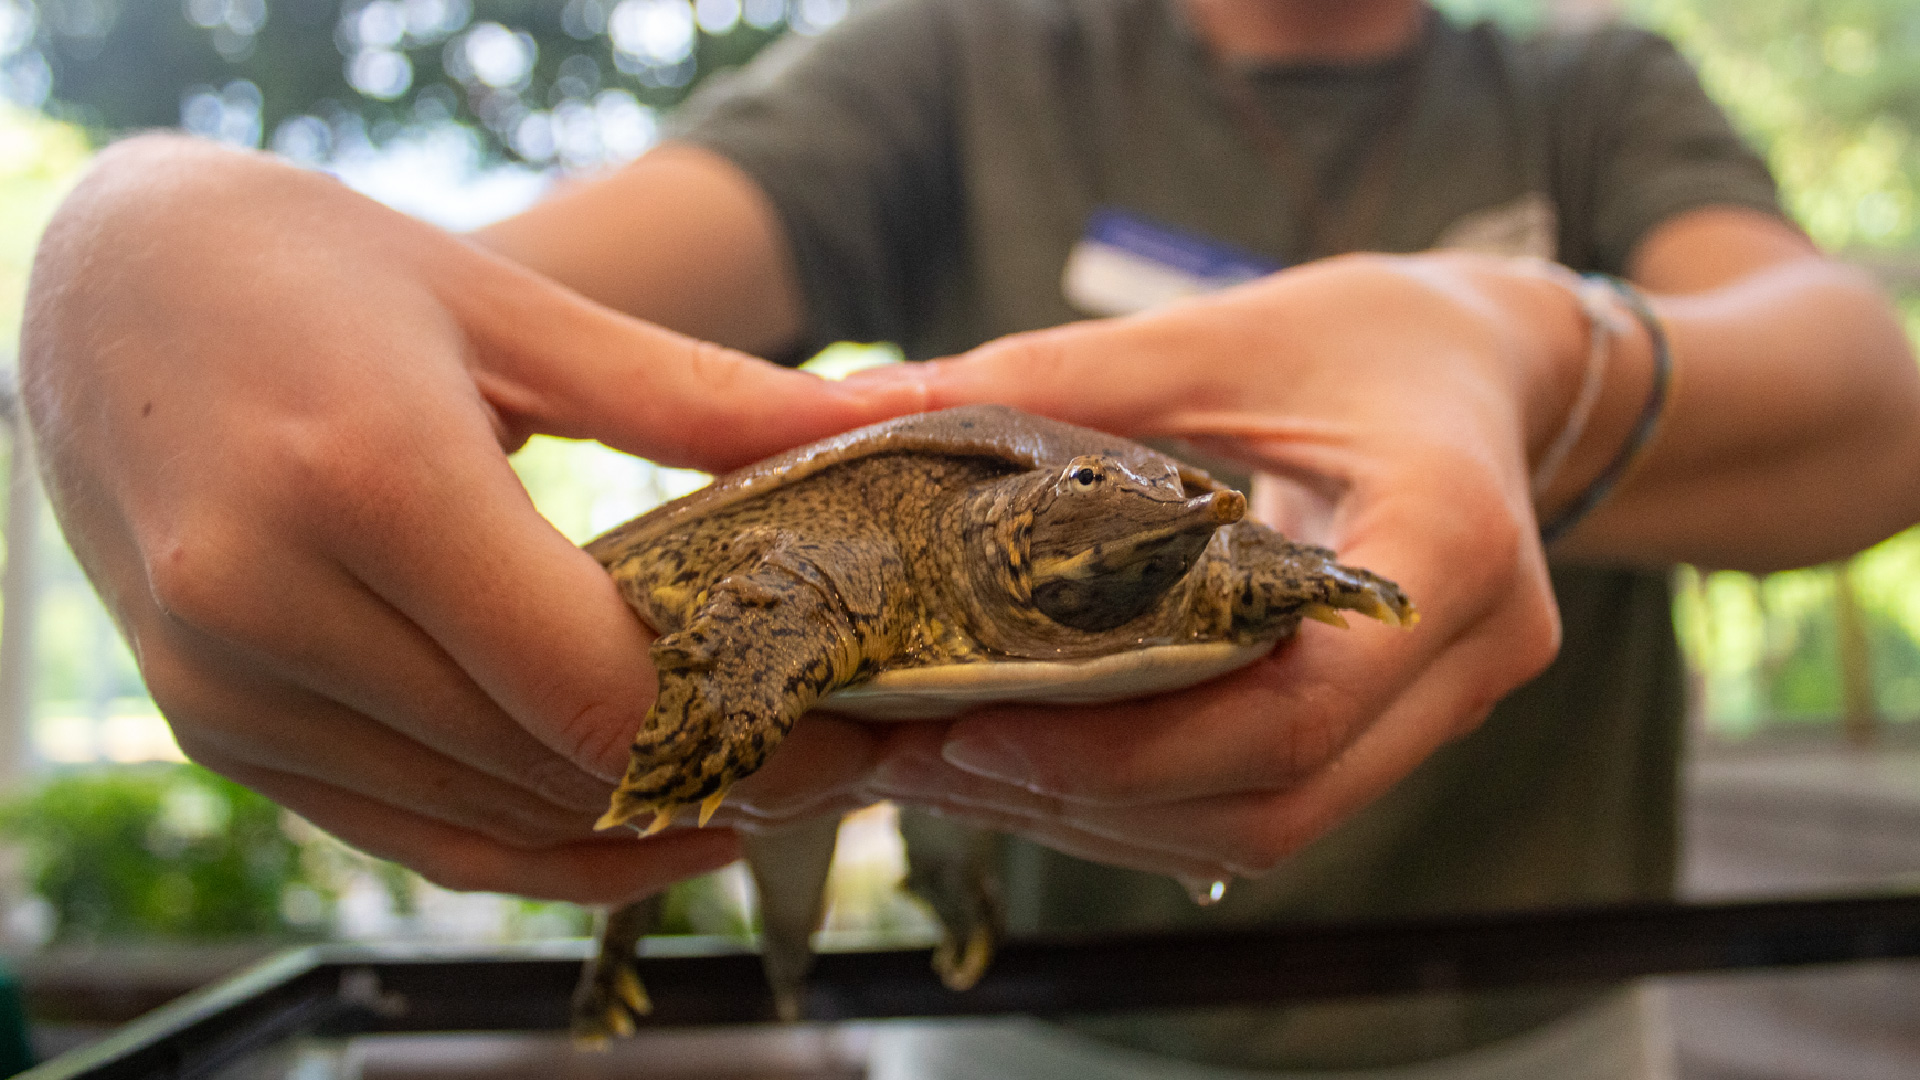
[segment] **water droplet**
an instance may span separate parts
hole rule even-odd
[[[1193,902],[1197,905],[1203,907],[1211,906],[1219,902],[1224,898],[1229,882],[1224,879],[1197,879],[1181,878],[1180,882]]]

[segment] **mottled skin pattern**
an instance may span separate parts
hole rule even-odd
[[[1278,639],[1292,633],[1304,616],[1338,621],[1337,608],[1353,609],[1396,623],[1413,619],[1413,608],[1396,586],[1366,571],[1339,566],[1326,549],[1294,544],[1264,526],[1241,519],[1246,501],[1200,472],[1130,441],[988,405],[908,417],[771,459],[637,519],[589,544],[640,616],[662,635],[652,648],[660,695],[635,738],[630,765],[602,825],[610,827],[652,814],[648,829],[664,827],[680,808],[701,805],[701,820],[734,781],[760,768],[801,715],[830,693],[890,668],[982,664],[1005,658],[1069,661],[1118,654],[1150,644]],[[622,919],[589,980],[609,989],[576,1002],[576,1032],[593,1038],[631,1027],[634,995],[610,992],[627,984],[637,923]],[[961,971],[949,970],[988,928],[950,925],[945,976],[956,986],[978,977],[984,950]],[[795,1002],[798,985],[775,986]]]

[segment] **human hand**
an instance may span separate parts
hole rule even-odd
[[[654,690],[646,635],[599,566],[537,515],[506,459],[532,432],[593,439],[670,464],[719,470],[918,406],[914,388],[846,387],[785,370],[609,312],[456,238],[368,201],[323,176],[179,138],[144,138],[109,149],[49,227],[35,271],[21,353],[25,392],[55,507],[74,549],[128,637],[148,686],[189,756],[272,797],[359,847],[410,866],[442,884],[586,901],[623,901],[734,858],[736,839],[722,829],[641,839],[591,834]]]
[[[1558,622],[1529,493],[1528,459],[1550,441],[1571,397],[1586,324],[1568,290],[1536,269],[1502,260],[1434,257],[1336,259],[1147,315],[1019,335],[950,361],[868,376],[869,386],[895,380],[925,385],[931,408],[991,400],[1130,436],[1183,435],[1245,462],[1258,474],[1253,511],[1269,523],[1399,582],[1423,615],[1410,632],[1359,619],[1347,632],[1312,623],[1251,668],[1188,691],[1133,703],[1075,709],[994,707],[945,725],[901,725],[889,734],[870,791],[1035,839],[1074,855],[1200,881],[1264,872],[1384,791],[1446,741],[1470,731],[1503,695],[1547,665],[1558,647]]]

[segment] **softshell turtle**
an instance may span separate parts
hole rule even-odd
[[[642,619],[661,635],[652,648],[660,695],[634,740],[630,765],[601,824],[663,829],[682,808],[696,807],[703,824],[733,782],[759,768],[802,714],[815,707],[881,720],[941,716],[992,700],[1086,702],[1144,695],[1194,684],[1256,659],[1308,617],[1340,624],[1339,608],[1402,625],[1416,614],[1396,585],[1245,518],[1246,498],[1194,468],[1131,441],[998,406],[970,406],[887,421],[792,451],[718,479],[587,544]],[[832,840],[831,822],[748,840],[748,859],[761,890],[768,970],[782,1014],[795,1015]],[[990,897],[928,883],[955,878],[941,868],[978,860],[967,844],[923,858],[909,833],[910,885],[917,879],[946,928],[935,962],[950,985],[968,985],[983,969],[995,935]],[[631,963],[645,908],[615,913],[576,1000],[576,1031],[588,1036],[623,1033],[646,1005]]]

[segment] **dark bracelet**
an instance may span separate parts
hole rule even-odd
[[[1612,275],[1590,274],[1587,279],[1601,282],[1610,287],[1647,331],[1652,348],[1653,378],[1646,400],[1632,430],[1615,456],[1575,499],[1540,529],[1542,546],[1550,545],[1563,536],[1601,504],[1617,485],[1651,439],[1668,399],[1673,367],[1670,346],[1663,327],[1640,290],[1628,282]]]

